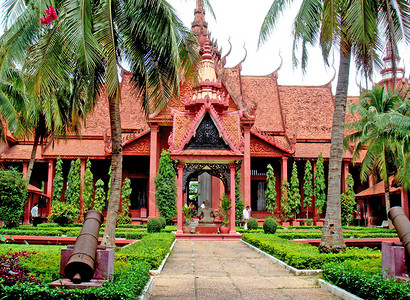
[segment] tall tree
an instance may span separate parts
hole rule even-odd
[[[354,181],[353,176],[349,173],[346,181],[347,185],[346,193],[342,193],[341,198],[341,209],[342,225],[347,225],[353,221],[354,220],[353,215],[354,212],[356,207],[355,194],[353,187],[354,187]]]
[[[70,204],[74,207],[79,210],[80,208],[80,200],[81,172],[81,162],[79,158],[76,160],[72,160],[70,166],[70,168],[67,179],[67,185],[65,193],[65,199],[66,203]]]
[[[326,187],[325,182],[324,168],[322,152],[318,156],[316,167],[314,174],[314,187],[315,205],[318,209],[318,213],[321,214],[324,206],[326,202],[326,195],[325,191]]]
[[[93,174],[91,170],[91,161],[87,158],[85,173],[84,171],[83,180],[83,187],[82,191],[83,203],[83,213],[84,213],[93,207],[93,196],[94,192],[93,179]]]
[[[309,213],[308,215],[309,208],[312,204],[313,194],[313,187],[312,182],[313,184],[312,166],[310,162],[311,161],[306,161],[304,172],[304,189],[303,187],[304,195],[303,205],[306,209],[306,218],[309,219]]]
[[[164,0],[138,0],[132,1],[116,0],[86,1],[68,0],[56,2],[56,10],[59,17],[50,24],[40,25],[38,18],[43,17],[44,5],[42,0],[34,0],[28,5],[17,5],[20,0],[7,1],[8,7],[8,15],[13,17],[6,20],[13,25],[5,32],[5,50],[0,52],[0,69],[3,64],[16,58],[23,64],[27,61],[27,70],[33,71],[30,78],[41,99],[47,99],[58,92],[58,82],[71,82],[75,94],[86,95],[91,108],[100,90],[104,87],[108,99],[111,131],[111,148],[112,180],[108,206],[106,225],[102,243],[110,247],[115,247],[115,230],[119,207],[122,177],[122,159],[121,126],[119,106],[121,98],[119,68],[119,62],[124,61],[130,66],[130,70],[133,75],[132,79],[143,98],[142,104],[148,114],[165,105],[171,96],[179,95],[179,76],[193,74],[199,57],[195,47],[196,43],[189,32],[177,17],[172,7]],[[78,92],[82,86],[85,93]],[[33,36],[33,32],[42,34],[38,34]]]
[[[351,57],[355,58],[356,65],[367,77],[372,74],[374,63],[380,63],[377,51],[380,47],[381,36],[386,35],[385,40],[392,40],[399,41],[403,36],[410,42],[410,6],[407,0],[351,0],[347,1],[333,0],[329,1],[319,0],[303,0],[301,4],[293,26],[293,61],[296,66],[299,62],[297,55],[299,43],[301,44],[301,64],[303,71],[306,67],[308,56],[308,46],[314,45],[319,41],[326,64],[333,45],[339,49],[339,69],[334,106],[328,180],[328,198],[325,222],[319,249],[324,252],[338,252],[345,249],[341,224],[340,204],[341,182],[341,175],[345,113]],[[260,31],[259,44],[266,40],[276,23],[279,14],[283,12],[292,1],[274,0],[272,5],[265,18]]]
[[[241,176],[239,172],[237,170],[235,177],[235,217],[236,223],[240,223],[242,219],[243,214],[244,204],[242,197],[241,188]]]
[[[398,92],[385,87],[376,85],[373,89],[362,94],[358,103],[352,103],[349,107],[352,113],[358,116],[358,120],[350,123],[346,124],[346,128],[354,131],[345,137],[345,148],[350,144],[354,144],[353,159],[359,158],[363,149],[367,150],[361,164],[360,175],[362,181],[366,181],[371,173],[376,174],[384,181],[385,195],[386,217],[390,207],[390,188],[389,177],[395,173],[396,169],[394,165],[395,144],[391,130],[391,114],[395,109],[403,100]],[[389,219],[389,229],[394,227]]]
[[[61,200],[63,189],[64,182],[63,173],[63,162],[60,156],[59,156],[56,161],[55,174],[53,181],[53,188],[52,201],[51,205],[55,204],[57,202],[61,202]]]
[[[281,203],[282,215],[284,221],[290,220],[288,219],[292,217],[292,209],[289,198],[289,183],[287,180],[283,180],[285,181],[282,181],[281,191],[282,191],[281,199]]]
[[[273,168],[269,163],[267,167],[268,170],[266,174],[266,176],[267,186],[265,191],[266,205],[267,210],[273,215],[274,211],[277,207],[276,198],[277,193],[276,190],[276,179]]]

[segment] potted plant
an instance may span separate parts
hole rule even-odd
[[[183,215],[185,216],[185,226],[183,226],[183,233],[191,233],[192,228],[188,226],[191,224],[192,215],[190,214],[194,207],[191,202],[189,205],[186,202],[182,208]]]
[[[229,198],[228,198],[225,193],[221,199],[221,203],[219,207],[218,208],[218,214],[219,216],[222,220],[222,225],[220,229],[221,233],[225,233],[223,234],[229,233],[229,229],[228,225],[229,221],[229,212],[231,208],[231,204]]]

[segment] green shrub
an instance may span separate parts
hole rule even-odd
[[[152,218],[154,219],[149,219],[147,223],[147,229],[148,233],[160,232],[162,228],[162,226],[161,221],[157,218]]]
[[[4,170],[0,168],[0,220],[4,220],[3,221],[6,227],[15,227],[19,225],[20,220],[23,215],[24,211],[24,206],[27,200],[27,182],[23,179],[21,171],[20,173],[15,169]]]
[[[378,266],[371,260],[364,260],[360,263],[348,261],[341,263],[332,262],[323,266],[323,278],[331,283],[364,299],[397,299],[399,300],[410,299],[410,282],[392,279],[383,279],[381,271],[381,263],[379,259],[377,262]]]
[[[44,228],[55,227],[59,227],[60,225],[60,224],[52,222],[47,222],[49,223],[42,223],[37,225],[38,228]]]
[[[162,227],[163,230],[166,226],[166,222],[165,218],[161,217],[158,217],[159,221],[160,220]]]
[[[48,219],[49,221],[57,223],[61,225],[70,223],[78,219],[80,213],[79,208],[75,207],[72,205],[65,202],[55,202],[51,208],[50,215],[49,213]]]
[[[263,224],[263,229],[266,234],[274,234],[276,232],[277,228],[277,223],[275,219],[273,218],[266,218]]]
[[[258,229],[258,220],[255,218],[250,218],[248,221],[247,225],[249,230],[254,230]]]

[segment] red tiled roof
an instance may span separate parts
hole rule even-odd
[[[40,189],[30,184],[28,184],[28,192],[31,193],[41,195],[47,197],[47,195],[43,193],[44,192]]]
[[[357,198],[364,197],[377,196],[381,196],[385,194],[384,182],[382,181],[378,183],[367,189],[362,191],[354,196]],[[392,183],[394,179],[394,175],[389,178],[390,188],[390,194],[393,194],[400,193],[400,187],[392,187]]]
[[[330,142],[328,143],[301,143],[297,142],[295,146],[296,148],[295,157],[298,158],[305,158],[316,159],[321,152],[324,159],[329,159],[330,155]],[[350,151],[344,151],[343,158],[346,159],[351,159],[352,155],[351,155]]]
[[[291,138],[295,136],[298,139],[331,139],[332,124],[334,108],[334,102],[330,86],[315,87],[297,86],[280,86],[279,89],[281,103],[287,131],[287,135]]]
[[[222,121],[223,125],[233,140],[236,145],[239,145],[240,137],[239,138],[240,129],[239,124],[240,126],[240,120],[238,115],[224,115],[221,121]]]
[[[14,145],[8,149],[1,155],[0,159],[5,160],[13,161],[20,160],[29,160],[31,156],[32,148],[33,150],[33,145]],[[41,152],[41,146],[38,146],[36,154],[36,159],[42,159]]]
[[[73,139],[69,139],[67,140],[60,140],[55,142],[54,145],[55,146],[51,145],[44,151],[43,156],[46,157],[56,157],[61,156],[62,158],[67,157],[93,157],[97,158],[98,157],[102,158],[106,157],[104,149],[104,140],[100,139],[99,140]]]

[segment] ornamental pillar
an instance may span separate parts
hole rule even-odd
[[[242,180],[244,189],[243,188],[244,196],[244,206],[251,206],[251,161],[250,140],[250,127],[246,126],[244,129],[244,142],[245,146],[244,151],[243,172]]]
[[[28,164],[27,162],[23,162],[22,164],[23,170],[23,178],[25,178],[27,173],[28,168]]]
[[[54,160],[50,159],[48,162],[48,172],[47,189],[46,194],[48,198],[47,205],[46,213],[49,214],[51,207],[52,198],[53,188],[53,182],[55,174],[55,171]]]
[[[288,157],[284,157],[286,156],[282,157],[281,166],[281,182],[284,182],[282,181],[287,180],[288,176],[288,164],[287,166],[288,161]]]
[[[156,189],[155,184],[155,176],[157,175],[158,167],[158,152],[159,150],[158,139],[159,125],[151,125],[150,138],[150,158],[149,181],[148,204],[148,214],[149,212],[148,218],[154,218],[158,216],[158,211],[156,203],[155,194]]]
[[[182,229],[183,223],[182,213],[183,199],[183,168],[185,164],[180,162],[177,167],[177,230],[176,234],[181,234],[183,233]]]
[[[349,172],[349,161],[345,161],[343,162],[342,179],[342,193],[346,193],[347,187],[347,179]]]
[[[231,192],[230,190],[231,204],[230,223],[230,229],[229,234],[236,234],[235,225],[235,176],[236,164],[232,163],[233,164],[229,164],[230,170],[230,186]]]
[[[408,198],[408,194],[406,190],[402,187],[400,188],[401,194],[401,205],[404,212],[407,217],[408,219],[409,217],[409,209]]]

